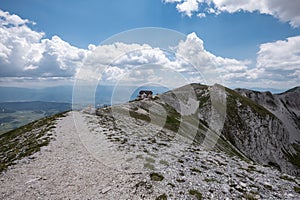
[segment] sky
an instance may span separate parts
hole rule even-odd
[[[100,80],[103,84],[134,84],[153,83],[177,86],[184,83],[193,82],[199,82],[210,84],[217,82],[229,87],[263,88],[286,89],[300,85],[300,0],[245,0],[241,1],[225,0],[126,0],[122,1],[112,0],[54,0],[50,1],[32,0],[0,0],[0,86],[33,87],[45,87],[55,85],[73,84],[77,80],[96,82]],[[151,43],[155,38],[163,44],[156,45]],[[143,27],[158,27],[152,29]],[[131,38],[131,42],[124,38]]]

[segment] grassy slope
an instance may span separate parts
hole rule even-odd
[[[14,164],[15,161],[31,155],[40,150],[40,147],[47,145],[50,141],[52,135],[49,131],[55,127],[55,120],[60,117],[63,117],[66,112],[64,112],[45,118],[41,119],[23,126],[14,130],[8,132],[0,136],[0,172],[4,170],[9,166]]]

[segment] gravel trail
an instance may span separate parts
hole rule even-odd
[[[73,117],[76,117],[76,125],[80,127],[80,131],[88,131],[87,125],[84,121],[83,116],[78,112],[70,112],[67,116],[57,121],[56,128],[52,131],[56,137],[52,140],[48,146],[42,148],[41,151],[27,158],[20,160],[16,165],[12,166],[0,176],[0,181],[1,185],[0,189],[1,199],[118,199],[121,195],[123,199],[131,198],[129,191],[133,181],[139,176],[118,172],[105,166],[91,155],[82,143],[77,133]]]

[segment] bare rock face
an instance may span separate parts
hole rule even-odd
[[[273,94],[269,92],[261,92],[244,89],[236,89],[235,91],[244,96],[250,99],[260,105],[261,105],[267,109],[283,122],[285,126],[289,133],[289,138],[291,143],[297,143],[297,141],[300,141],[300,100],[299,102],[300,96],[300,87],[296,87],[283,93],[279,94]]]
[[[292,145],[289,138],[290,137],[289,132],[285,125],[275,114],[271,112],[271,108],[275,109],[277,106],[275,103],[276,101],[272,94],[266,93],[260,96],[258,92],[247,92],[245,96],[240,95],[233,91],[228,89],[228,108],[227,117],[223,134],[241,151],[249,158],[259,163],[273,166],[289,174],[299,175],[299,166],[293,162],[295,156],[297,156],[297,152]],[[265,106],[262,106],[251,100],[250,98],[256,98],[256,101]],[[269,109],[265,108],[268,104]]]
[[[226,119],[222,133],[229,142],[250,159],[262,164],[271,165],[289,174],[299,175],[299,165],[297,161],[299,158],[299,147],[296,139],[300,134],[297,124],[299,120],[298,114],[300,109],[298,99],[300,99],[299,93],[299,89],[296,88],[278,95],[274,95],[269,92],[262,93],[244,89],[237,89],[236,92],[226,88],[227,102]],[[199,93],[199,86],[197,94],[200,100],[199,119],[207,125],[212,112],[210,93],[204,88]]]

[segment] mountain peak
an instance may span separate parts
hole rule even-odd
[[[296,86],[296,87],[290,89],[284,92],[279,94],[280,95],[289,93],[300,92],[300,86]]]

